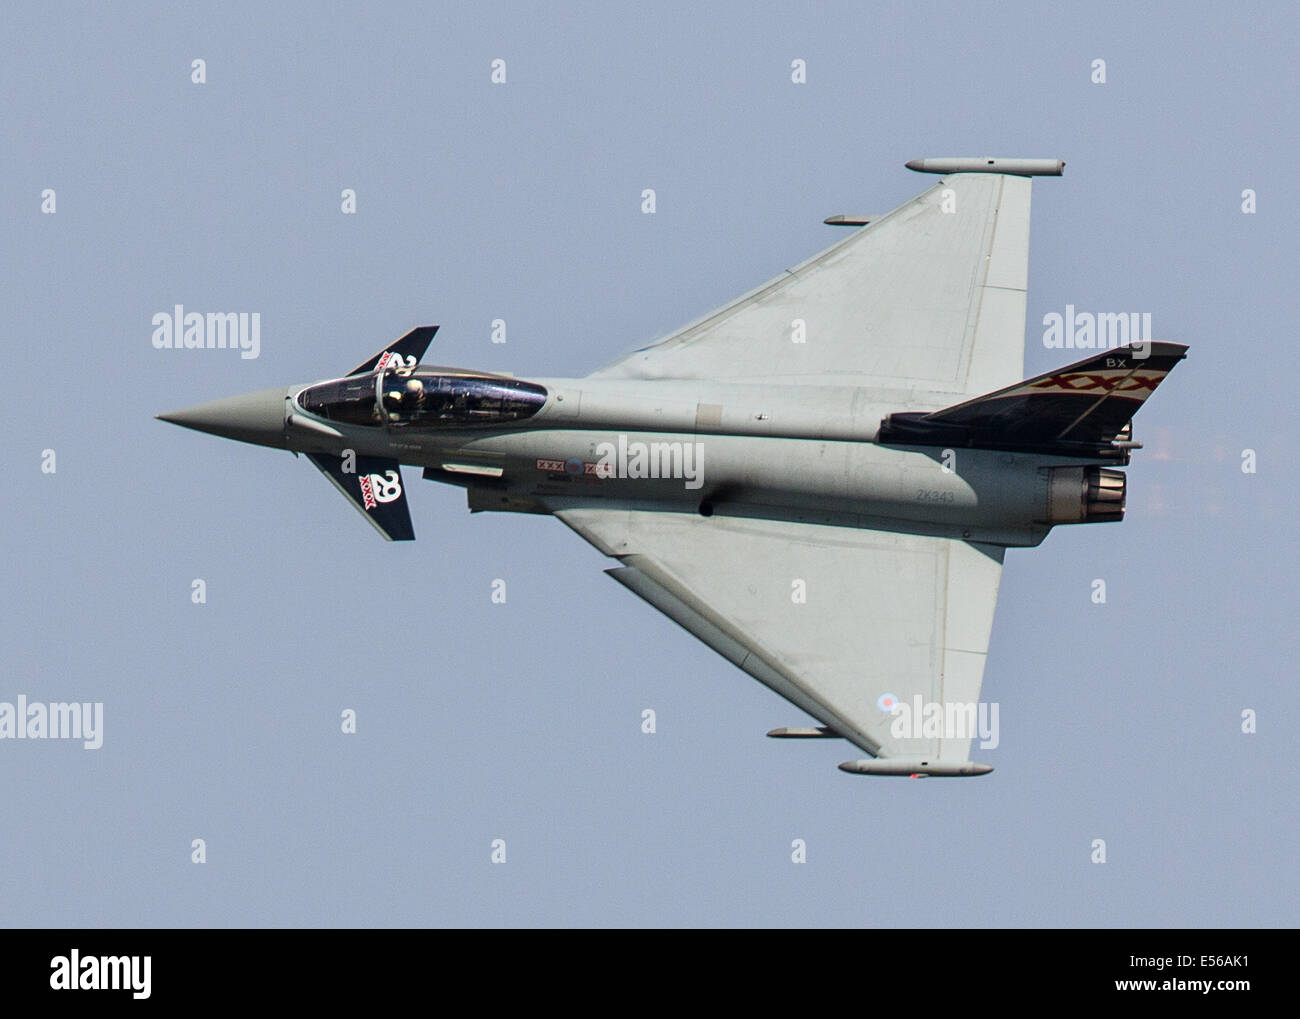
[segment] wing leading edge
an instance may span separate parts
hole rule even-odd
[[[842,385],[974,395],[1007,386],[1022,379],[1028,257],[1031,178],[1006,174],[963,172],[944,177],[930,189],[805,262],[651,346],[635,352],[593,373],[593,377],[690,378],[806,385]]]

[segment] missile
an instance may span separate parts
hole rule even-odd
[[[769,731],[765,734],[771,738],[797,739],[842,738],[827,726],[817,726],[815,727],[780,727]]]
[[[1065,162],[1058,159],[1025,159],[982,157],[945,157],[939,158],[916,159],[906,162],[906,167],[918,172],[941,174],[964,173],[992,173],[1025,176],[1061,176]]]
[[[882,217],[878,215],[860,215],[839,214],[830,216],[823,220],[824,225],[853,227],[864,226]]]
[[[991,765],[967,761],[929,761],[912,758],[879,758],[841,762],[839,769],[848,773],[868,775],[914,777],[958,777],[982,775],[994,771]]]

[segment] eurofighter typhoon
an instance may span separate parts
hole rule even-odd
[[[530,378],[423,364],[437,326],[416,328],[339,379],[263,390],[159,416],[162,420],[233,439],[303,453],[387,540],[414,538],[402,465],[421,468],[423,478],[465,487],[470,510],[551,514],[620,565],[607,571],[614,579],[819,723],[772,730],[772,737],[843,739],[871,755],[839,766],[865,775],[972,776],[993,770],[970,759],[972,717],[978,702],[1006,548],[1037,546],[1054,525],[1120,521],[1124,512],[1132,417],[1186,352],[1182,344],[1148,341],[1113,346],[1045,375],[1023,379],[1031,179],[1062,174],[1060,160],[964,158],[913,160],[910,169],[944,175],[934,186],[884,216],[832,216],[827,223],[856,228],[838,243],[683,329],[581,378]],[[899,728],[900,708],[924,705],[928,724]]]

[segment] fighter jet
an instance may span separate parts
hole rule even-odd
[[[1054,372],[1023,379],[1031,178],[1062,175],[1061,160],[963,158],[914,160],[908,168],[943,175],[933,187],[885,215],[839,215],[826,221],[853,231],[827,249],[682,329],[580,378],[533,378],[423,364],[437,326],[418,327],[339,378],[254,392],[158,416],[164,421],[242,441],[305,454],[386,540],[414,538],[402,465],[422,468],[422,478],[464,487],[470,510],[551,514],[617,563],[610,576],[818,723],[773,729],[770,737],[846,740],[870,756],[840,764],[847,773],[922,777],[981,775],[993,768],[969,757],[1005,550],[1037,546],[1055,525],[1115,522],[1123,517],[1134,414],[1185,354],[1184,345],[1149,340],[1106,347]]]

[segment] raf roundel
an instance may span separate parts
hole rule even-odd
[[[877,699],[877,705],[882,712],[892,712],[899,702],[897,697],[891,693],[884,693]]]

